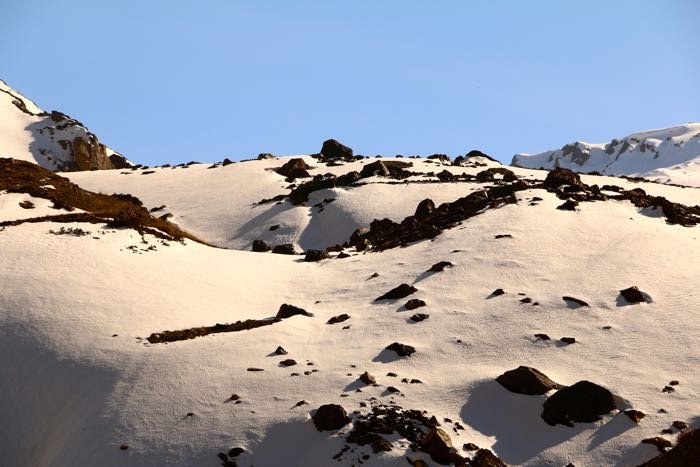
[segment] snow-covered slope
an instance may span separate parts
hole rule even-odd
[[[609,175],[623,175],[647,178],[658,182],[694,186],[700,186],[700,123],[690,123],[680,126],[636,133],[623,138],[615,139],[606,144],[592,144],[584,142],[577,142],[566,145],[560,149],[532,155],[528,154],[516,154],[512,161],[512,166],[534,168],[550,168],[561,167],[580,172],[598,172]]]
[[[659,435],[673,443],[677,432],[661,435],[675,420],[700,425],[700,310],[697,286],[700,281],[699,227],[668,224],[663,216],[682,213],[682,208],[637,207],[629,200],[644,191],[690,207],[698,203],[697,189],[628,181],[611,177],[583,176],[583,182],[602,191],[549,191],[541,183],[547,172],[515,168],[516,182],[478,181],[472,176],[499,165],[483,160],[478,167],[456,167],[412,158],[414,176],[401,180],[378,176],[362,178],[355,185],[311,192],[308,202],[294,206],[286,199],[256,205],[261,199],[289,193],[290,182],[271,170],[290,160],[285,158],[215,166],[65,174],[84,188],[107,193],[131,192],[157,213],[173,213],[172,220],[204,240],[245,251],[256,238],[275,244],[291,241],[299,248],[316,248],[346,241],[355,228],[385,216],[398,222],[415,212],[419,201],[449,202],[492,188],[518,189],[432,238],[377,252],[345,248],[346,257],[306,263],[298,256],[213,248],[193,241],[173,242],[102,224],[45,222],[0,226],[0,432],[3,463],[13,466],[102,466],[223,465],[217,454],[241,447],[245,453],[224,459],[240,466],[408,465],[407,458],[437,465],[426,452],[414,452],[401,434],[383,434],[388,444],[362,445],[344,439],[378,403],[416,410],[436,419],[462,457],[474,457],[465,442],[490,449],[509,465],[564,466],[636,465],[659,453],[641,440]],[[521,365],[534,367],[564,386],[588,379],[615,394],[617,409],[595,422],[550,426],[539,416],[548,395],[530,396],[508,392],[494,378]],[[304,308],[314,316],[295,316],[248,331],[219,333],[170,343],[147,343],[150,334],[274,316],[284,303]],[[318,432],[310,419],[317,407],[331,403],[343,405],[354,421],[338,430]],[[375,159],[330,166],[306,156],[310,174],[357,172]],[[28,217],[24,211],[8,209],[14,203],[31,201],[43,216],[50,208],[32,195],[0,192],[8,216]],[[374,299],[402,283],[413,285],[417,292],[401,300],[378,301]],[[618,292],[635,284],[648,295],[649,302],[631,305]],[[416,347],[411,357],[400,357],[384,348],[395,341]],[[582,199],[574,211],[556,209],[568,194]],[[632,407],[647,415],[637,424],[622,412]],[[404,305],[409,298],[422,299],[426,305],[410,312]],[[427,175],[444,171],[467,176],[454,180]],[[590,306],[576,307],[561,296],[583,298]],[[441,260],[453,263],[441,272],[426,272]],[[358,379],[365,370],[376,378],[376,387]],[[327,325],[329,318],[349,314],[347,321]],[[430,316],[419,323],[409,318],[417,312]],[[576,337],[568,346],[559,337]],[[288,355],[274,353],[282,345]],[[551,340],[534,337],[545,332]]]
[[[99,142],[94,134],[90,133],[83,124],[58,111],[45,112],[30,100],[0,80],[0,156],[29,161],[51,170],[86,170],[120,168],[130,165],[124,157]]]
[[[382,177],[364,178],[359,183],[359,187],[330,189],[313,192],[308,203],[302,206],[295,206],[289,203],[256,203],[289,192],[290,183],[274,171],[292,158],[283,157],[274,159],[250,161],[212,168],[206,164],[138,170],[63,173],[85,189],[108,194],[122,192],[130,193],[140,198],[149,209],[165,207],[157,211],[157,215],[172,214],[170,220],[208,242],[225,248],[249,250],[254,240],[261,239],[272,245],[292,243],[300,250],[323,248],[345,242],[357,227],[368,226],[373,219],[389,218],[399,220],[412,214],[420,201],[429,197],[437,204],[450,201],[482,188],[490,183],[425,183],[440,181],[436,176],[418,176],[409,178],[407,183]],[[338,175],[352,171],[361,171],[364,166],[379,160],[414,163],[409,170],[426,174],[447,171],[456,175],[464,173],[472,176],[489,167],[501,167],[499,163],[483,158],[471,158],[468,166],[455,166],[435,160],[421,159],[366,159],[330,167],[309,156],[294,156],[303,158],[310,167],[309,175],[332,173]],[[626,189],[641,188],[653,195],[664,196],[675,202],[692,205],[700,203],[700,190],[692,188],[680,189],[653,183],[636,182],[612,177],[582,176],[585,183],[618,185]],[[547,172],[511,168],[517,175],[525,179],[543,179]],[[335,200],[317,207],[325,198]]]

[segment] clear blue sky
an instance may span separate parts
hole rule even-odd
[[[5,0],[0,21],[0,77],[46,109],[58,109],[84,122],[102,140],[134,161],[147,164],[250,157],[262,152],[289,154],[318,152],[324,139],[335,137],[362,154],[462,154],[475,147],[507,162],[515,152],[540,152],[577,139],[601,142],[636,131],[700,120],[700,2],[695,0],[477,1],[184,1]]]

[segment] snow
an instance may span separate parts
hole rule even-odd
[[[342,435],[315,431],[308,412],[325,403],[341,403],[350,413],[371,396],[461,422],[467,429],[450,435],[456,448],[469,441],[490,449],[512,465],[634,465],[656,455],[656,448],[639,443],[677,420],[698,421],[700,390],[698,343],[700,339],[700,254],[698,229],[669,225],[655,214],[618,201],[581,203],[576,213],[554,209],[562,201],[542,189],[518,192],[520,203],[489,210],[431,240],[379,253],[354,254],[350,258],[305,264],[300,257],[247,252],[256,237],[275,243],[292,240],[300,249],[338,242],[376,217],[403,218],[426,196],[439,203],[456,199],[483,185],[475,183],[389,184],[382,178],[363,179],[362,187],[316,192],[305,206],[252,203],[286,192],[284,178],[269,170],[285,163],[284,158],[233,164],[225,167],[156,168],[154,173],[107,171],[63,174],[85,189],[134,194],[150,208],[164,204],[176,223],[223,250],[188,241],[181,244],[92,224],[24,224],[0,230],[0,417],[0,449],[8,466],[104,466],[221,465],[215,454],[239,445],[248,451],[238,458],[240,466],[347,465],[371,448],[367,445],[337,462],[330,458],[345,445]],[[562,385],[587,379],[606,387],[647,416],[638,426],[621,413],[572,428],[546,425],[539,416],[544,397],[511,394],[494,382],[496,376],[520,365],[534,366]],[[156,332],[273,316],[283,302],[314,312],[250,331],[217,334],[174,343],[149,345],[140,339]],[[418,324],[407,319],[413,312],[400,311],[404,301],[373,303],[373,299],[401,283],[414,284],[430,318]],[[675,201],[697,199],[697,189],[585,176],[584,182],[641,187]],[[651,295],[654,303],[620,306],[618,290],[634,285]],[[365,461],[368,466],[407,465],[404,452],[398,448]],[[417,347],[413,357],[395,360],[381,349],[396,340]],[[418,171],[479,172],[482,168],[449,167],[410,158]],[[363,162],[328,168],[305,156],[314,173],[359,171]],[[24,214],[15,210],[20,195],[0,194],[2,218]],[[271,352],[281,344],[300,365],[282,369]],[[355,391],[357,377],[365,370],[376,376],[380,386]],[[48,234],[63,227],[79,227],[93,233],[84,237]],[[560,297],[570,295],[586,300],[592,307],[570,310]],[[445,260],[455,264],[441,273],[424,274],[432,264]],[[519,176],[543,180],[545,172],[514,167]],[[340,325],[325,325],[330,317],[343,313],[352,317]],[[312,206],[326,197],[336,197],[322,212]],[[562,347],[555,339],[573,335],[578,343]],[[674,378],[681,382],[669,395],[660,390]],[[399,386],[403,396],[385,395],[387,385]],[[547,332],[555,341],[537,342],[533,334]],[[424,384],[401,384],[401,377],[419,378]],[[242,396],[242,404],[226,402],[233,392]],[[507,290],[504,296],[487,298],[496,287]],[[520,304],[520,292],[540,305]],[[534,207],[526,202],[535,195],[544,199]],[[264,372],[247,372],[248,367],[264,368]],[[508,232],[513,238],[493,239]]]
[[[512,166],[533,168],[547,168],[562,167],[581,172],[597,171],[609,175],[624,175],[647,178],[659,182],[700,187],[700,123],[690,123],[679,126],[636,133],[623,138],[616,139],[606,144],[591,144],[584,142],[576,142],[557,150],[532,155],[524,153],[514,156]]]

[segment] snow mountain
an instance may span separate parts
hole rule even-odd
[[[693,186],[699,186],[700,174],[700,123],[690,123],[683,125],[669,128],[640,132],[602,144],[592,144],[579,141],[565,145],[560,149],[534,154],[516,154],[510,164],[517,167],[550,169],[560,167],[584,173],[591,172],[598,172],[605,175],[621,175],[644,178],[663,183]]]
[[[0,157],[11,158],[33,162],[47,169],[57,171],[74,171],[125,168],[132,166],[125,157],[99,142],[97,136],[92,133],[80,122],[59,111],[45,112],[30,100],[0,80]]]

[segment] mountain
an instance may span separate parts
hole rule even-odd
[[[47,169],[57,171],[74,171],[124,168],[132,166],[128,160],[120,154],[100,143],[96,135],[92,133],[80,122],[58,111],[46,112],[42,110],[34,103],[0,80],[0,146],[0,157],[11,158],[33,162]]]
[[[446,158],[363,158],[343,156],[307,155],[246,161],[56,174],[25,162],[0,158],[0,425],[3,466],[230,466],[577,465],[638,465],[672,446],[668,459],[693,459],[694,428],[700,425],[698,356],[700,259],[698,189],[613,177],[505,167],[477,153],[453,162]]]
[[[518,167],[551,169],[557,167],[562,167],[579,172],[597,172],[607,175],[621,175],[646,178],[657,182],[700,187],[700,123],[690,123],[686,125],[637,133],[602,144],[592,144],[584,142],[576,142],[564,145],[561,149],[535,154],[518,154],[514,156],[511,165]]]

